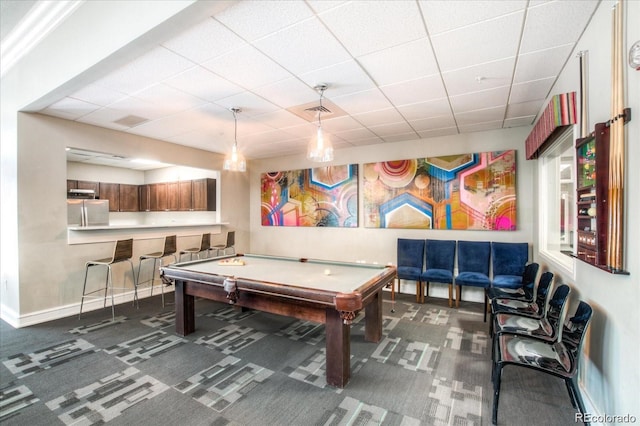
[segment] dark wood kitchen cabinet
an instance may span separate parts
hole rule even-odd
[[[193,187],[193,182],[190,180],[186,181],[181,181],[178,183],[179,199],[179,203],[178,210],[183,211],[189,211],[193,210],[193,193],[192,195]]]
[[[109,212],[116,212],[120,211],[120,199],[119,190],[120,184],[114,183],[108,183],[100,182],[99,185],[100,199],[109,201]]]
[[[119,212],[135,212],[139,211],[139,185],[125,184],[119,184]]]
[[[146,184],[144,185],[138,185],[138,189],[139,211],[145,212],[150,210],[150,185]]]
[[[167,183],[155,183],[148,185],[149,189],[149,211],[168,211]]]
[[[205,179],[193,180],[193,188],[192,192],[193,196],[193,210],[202,211],[216,211],[216,179],[207,178]]]
[[[180,201],[179,182],[166,182],[167,190],[167,209],[165,210],[171,211],[175,211],[179,210]]]

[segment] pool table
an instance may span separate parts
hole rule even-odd
[[[238,306],[325,324],[326,342],[326,380],[329,385],[343,388],[350,380],[350,324],[362,309],[365,313],[365,341],[378,342],[382,337],[382,288],[394,282],[397,268],[389,266],[246,254],[234,255],[168,265],[161,268],[162,280],[175,283],[175,302],[176,332],[181,335],[187,335],[195,331],[194,300],[198,297],[229,303]]]

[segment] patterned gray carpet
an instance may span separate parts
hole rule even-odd
[[[81,320],[74,317],[16,330],[3,322],[0,326],[0,422],[4,425],[87,425],[108,423],[114,425],[450,425],[490,424],[492,395],[488,325],[482,321],[481,304],[463,303],[460,309],[449,309],[445,301],[431,300],[424,305],[414,304],[410,295],[398,295],[394,312],[385,292],[383,341],[376,343],[364,342],[364,323],[362,313],[351,328],[352,379],[344,390],[326,386],[324,370],[324,326],[316,324],[254,311],[242,312],[223,304],[202,300],[196,300],[196,332],[183,338],[175,334],[172,306],[162,309],[159,297],[142,300],[138,311],[128,304],[116,306],[116,321],[112,323],[110,309],[86,313]],[[574,411],[562,381],[530,370],[506,367],[503,374],[499,419],[501,425],[561,425],[574,424]]]

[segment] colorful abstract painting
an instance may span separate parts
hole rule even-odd
[[[502,151],[465,154],[382,162],[364,164],[363,204],[364,208],[364,226],[376,228],[411,228],[457,230],[516,230],[516,150]]]
[[[309,169],[279,172],[265,173],[261,175],[261,211],[262,225],[267,226],[347,227],[358,227],[358,184],[357,165],[329,166]]]

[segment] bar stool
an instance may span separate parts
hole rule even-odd
[[[227,249],[233,249],[233,254],[235,254],[235,231],[228,231],[227,234],[226,239],[226,243],[224,244],[220,244],[212,246],[211,249],[215,249],[216,251],[216,256],[218,256],[221,250],[225,255]]]
[[[132,261],[133,239],[121,240],[116,241],[112,257],[103,259],[87,261],[85,265],[85,275],[79,316],[79,320],[82,313],[84,298],[104,298],[104,307],[106,307],[107,291],[111,289],[111,294],[112,322],[115,318],[114,301],[112,275],[111,265],[121,262],[129,262],[131,267],[132,277],[134,281],[134,287],[137,287],[137,282]],[[104,290],[104,296],[90,296],[91,294],[99,292],[103,290],[103,288],[86,293],[86,287],[89,269],[92,266],[107,266],[107,273]],[[118,289],[125,289],[123,287]]]
[[[138,287],[140,284],[140,274],[142,267],[143,260],[153,260],[153,266],[151,282],[151,295],[153,295],[153,290],[156,272],[156,265],[159,260],[159,265],[158,269],[163,266],[163,259],[171,255],[176,263],[177,259],[175,254],[177,250],[176,245],[176,235],[172,235],[164,237],[164,245],[162,251],[141,255],[139,258],[139,262],[138,277],[136,281],[134,299],[137,307],[138,305]],[[164,285],[161,281],[162,302],[162,306],[165,307],[164,298]],[[150,281],[148,280],[144,282]]]
[[[192,260],[195,253],[200,259],[200,253],[206,251],[208,257],[208,253],[211,248],[210,241],[210,233],[205,233],[207,234],[202,234],[200,247],[194,247],[185,249],[179,252],[179,256],[180,260],[183,255],[188,254],[190,255],[190,260]]]

